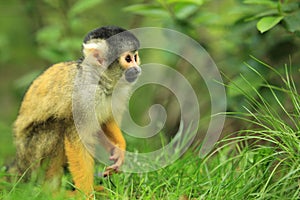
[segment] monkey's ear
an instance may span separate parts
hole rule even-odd
[[[84,58],[83,62],[90,65],[95,65],[102,66],[105,59],[105,53],[104,53],[106,49],[106,45],[103,43],[91,43],[85,44],[84,42],[83,46],[83,50]]]

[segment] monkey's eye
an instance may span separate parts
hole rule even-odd
[[[132,60],[131,61],[131,57],[132,56],[128,55],[125,57],[126,62],[130,63]]]
[[[135,62],[137,62],[137,54],[135,54],[134,57]]]

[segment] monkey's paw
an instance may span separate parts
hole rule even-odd
[[[118,173],[120,169],[120,168],[124,161],[125,153],[124,151],[117,147],[115,147],[112,152],[112,155],[110,156],[110,160],[114,161],[114,164],[106,168],[106,169],[103,175],[105,176],[103,177],[110,175],[114,173]]]

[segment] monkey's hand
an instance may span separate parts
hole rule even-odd
[[[120,168],[124,161],[125,155],[125,154],[124,150],[120,149],[119,147],[115,146],[112,151],[110,158],[110,160],[114,161],[114,164],[106,168],[106,169],[103,175],[105,176],[103,177],[110,175],[114,173],[118,173]]]

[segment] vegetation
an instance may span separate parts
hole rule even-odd
[[[200,43],[211,55],[222,73],[227,93],[227,121],[224,128],[223,138],[217,143],[214,150],[203,159],[198,156],[200,140],[182,157],[172,164],[155,172],[136,174],[124,173],[105,178],[98,178],[97,182],[101,181],[106,189],[106,194],[97,194],[99,198],[116,199],[298,199],[300,195],[300,119],[299,71],[300,61],[300,3],[296,0],[226,0],[222,1],[204,0],[152,0],[148,1],[62,0],[25,1],[14,0],[1,3],[0,8],[1,23],[0,38],[0,103],[1,107],[0,118],[0,167],[11,160],[14,154],[14,148],[12,140],[12,127],[22,96],[30,83],[40,72],[53,63],[80,58],[80,46],[83,36],[90,30],[102,25],[113,24],[128,28],[151,26],[169,28],[182,32]],[[140,53],[143,63],[150,63],[154,57],[156,62],[163,63],[181,72],[191,83],[199,95],[201,116],[209,116],[209,97],[202,83],[193,80],[193,70],[179,58],[164,53],[144,50]],[[7,182],[1,179],[5,174],[5,168],[0,169],[0,199],[65,199],[63,191],[55,196],[49,194],[35,183]],[[137,92],[144,101],[133,99],[130,108],[136,121],[142,124],[147,122],[148,107],[154,103],[161,102],[167,109],[168,114],[174,115],[172,103],[158,100],[169,98],[170,93],[160,92],[162,88],[146,87]],[[176,117],[172,117],[158,138],[140,141],[129,138],[129,149],[133,151],[148,152],[147,147],[162,146],[174,136],[170,130],[176,129],[178,122]],[[67,174],[63,180],[62,190],[70,189],[72,184]],[[207,127],[207,121],[202,119],[199,133],[200,137]],[[99,164],[99,170],[104,167]]]

